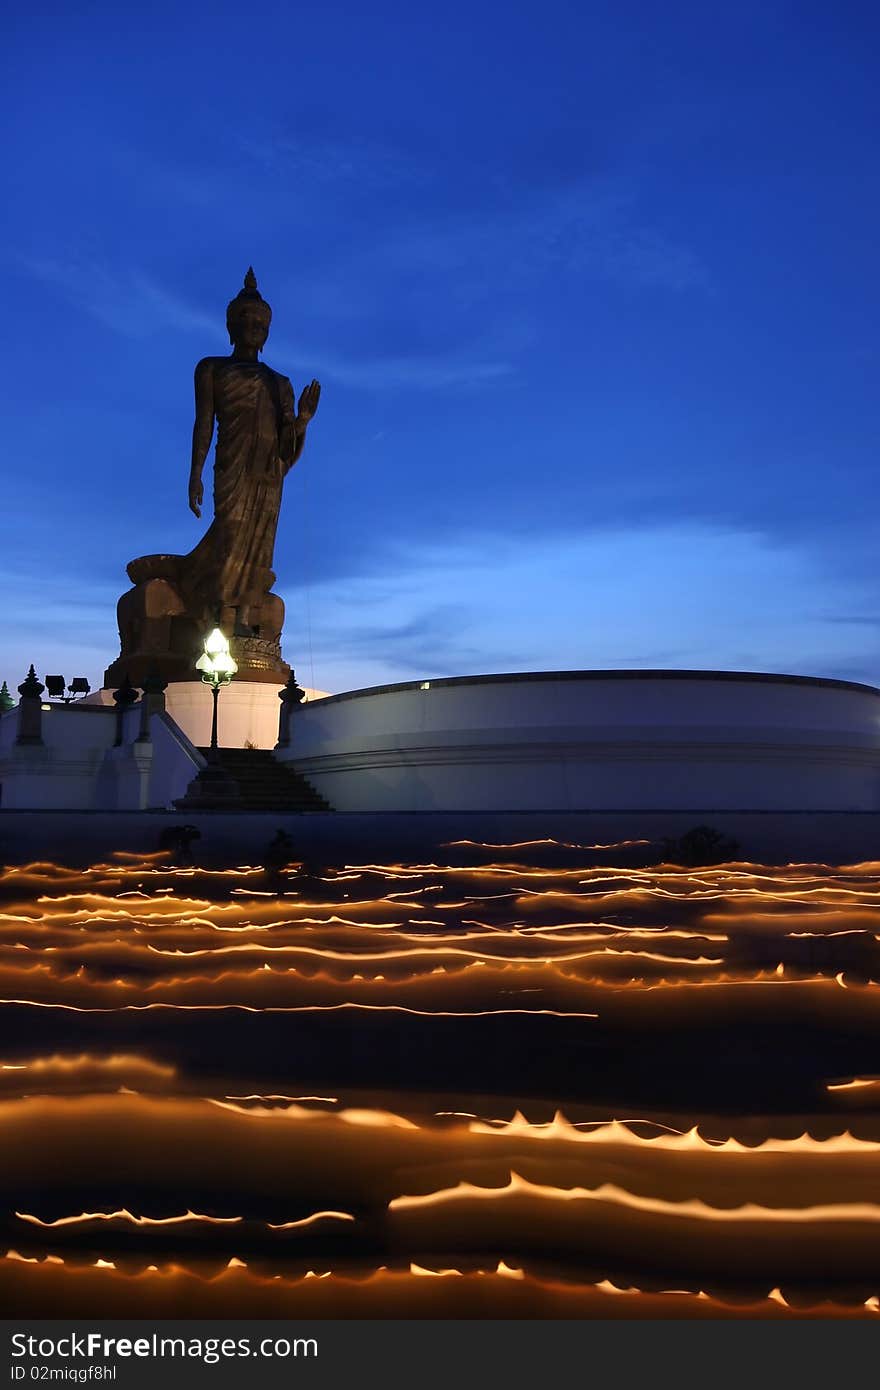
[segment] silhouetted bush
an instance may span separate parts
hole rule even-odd
[[[192,847],[193,842],[201,838],[201,832],[196,826],[189,824],[167,826],[160,832],[159,841],[159,849],[170,851],[175,861],[180,864],[189,865],[194,862]]]
[[[706,825],[699,825],[691,829],[677,839],[663,839],[663,857],[665,862],[671,862],[693,867],[703,866],[730,861],[737,858],[741,848],[739,842]]]
[[[283,829],[279,828],[276,832],[274,839],[269,843],[262,857],[264,868],[269,872],[277,872],[291,865],[296,855],[296,844],[292,837]]]

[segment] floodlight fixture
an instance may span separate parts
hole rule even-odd
[[[90,685],[86,677],[80,676],[74,677],[70,684],[66,685],[64,675],[48,675],[44,678],[48,697],[52,699],[61,700],[65,703],[69,703],[79,697],[84,697],[90,693]]]

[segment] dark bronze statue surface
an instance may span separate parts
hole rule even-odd
[[[249,268],[242,290],[227,308],[227,326],[233,350],[230,356],[202,358],[195,369],[195,418],[189,486],[189,507],[199,518],[204,500],[203,467],[217,426],[213,484],[214,518],[204,537],[187,556],[152,555],[133,560],[126,569],[135,587],[121,597],[118,607],[121,654],[105,674],[105,685],[117,684],[126,672],[136,685],[153,670],[168,680],[195,679],[194,665],[208,629],[219,624],[231,639],[240,679],[284,682],[290,672],[279,651],[285,605],[274,592],[273,554],[285,475],[301,455],[308,425],[318,406],[321,388],[315,380],[301,393],[297,407],[291,382],[258,359],[269,332],[272,311],[259,293],[253,270]]]

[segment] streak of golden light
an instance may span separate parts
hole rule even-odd
[[[91,1013],[144,1012],[162,1010],[189,1012],[209,1012],[238,1011],[257,1014],[264,1013],[282,1013],[337,1012],[345,1010],[386,1013],[395,1013],[430,1018],[446,1017],[455,1018],[492,1017],[507,1015],[549,1016],[567,1019],[595,1019],[600,1016],[595,1011],[507,1008],[464,1011],[440,1010],[422,1010],[400,1005],[380,1005],[350,1001],[329,1005],[274,1005],[256,1006],[239,1003],[193,1004],[158,1002],[112,1006],[82,1006],[65,1004],[60,1002],[32,1000],[20,998],[0,999],[0,1006],[9,1004],[79,1013]]]
[[[485,949],[471,950],[447,945],[445,941],[436,941],[411,949],[396,949],[381,951],[345,951],[291,944],[273,946],[260,943],[245,943],[223,946],[187,949],[169,949],[148,945],[146,949],[153,954],[184,959],[218,956],[237,953],[292,955],[351,963],[382,960],[401,961],[424,957],[453,956],[484,963],[483,958],[492,954]],[[547,960],[545,964],[562,964],[610,956],[640,959],[691,966],[722,965],[724,958],[686,957],[664,953],[605,946],[598,949],[564,953]],[[507,965],[530,965],[535,963],[535,956],[500,955],[491,959]]]
[[[216,1108],[256,1118],[293,1121],[329,1121],[367,1128],[416,1130],[420,1127],[408,1118],[386,1111],[351,1108],[330,1112],[309,1109],[293,1104],[284,1107],[274,1106],[243,1106],[232,1101],[206,1097],[206,1102]]]
[[[160,1267],[152,1263],[136,1274],[119,1271],[112,1261],[98,1260],[91,1264],[74,1265],[58,1256],[26,1257],[11,1250],[0,1260],[40,1267],[59,1266],[53,1277],[75,1281],[97,1269],[105,1270],[115,1285],[141,1291],[170,1280],[189,1280],[191,1288],[221,1288],[228,1280],[232,1289],[279,1287],[293,1291],[317,1283],[325,1284],[329,1308],[338,1293],[370,1294],[387,1288],[389,1295],[406,1298],[407,1289],[432,1278],[451,1279],[455,1286],[490,1288],[497,1279],[499,1289],[509,1282],[515,1288],[539,1291],[564,1300],[585,1300],[585,1306],[600,1309],[605,1298],[620,1306],[629,1302],[635,1315],[643,1306],[649,1316],[662,1316],[662,1301],[672,1299],[691,1302],[706,1315],[736,1317],[772,1316],[798,1318],[821,1316],[855,1317],[880,1312],[880,1298],[874,1294],[856,1305],[824,1303],[795,1307],[778,1286],[751,1301],[730,1303],[705,1291],[676,1288],[652,1290],[621,1286],[607,1277],[592,1284],[539,1277],[506,1264],[503,1259],[490,1269],[459,1270],[454,1268],[434,1269],[414,1261],[404,1269],[391,1270],[382,1264],[368,1274],[309,1270],[300,1276],[260,1275],[250,1270],[245,1262],[233,1256],[217,1274],[206,1275],[173,1262]]]
[[[469,1133],[601,1145],[613,1145],[656,1150],[725,1153],[748,1155],[786,1154],[848,1154],[880,1152],[880,1142],[857,1138],[848,1131],[822,1139],[815,1139],[806,1132],[792,1139],[767,1138],[755,1145],[744,1145],[732,1136],[722,1141],[705,1139],[696,1125],[686,1131],[671,1131],[651,1136],[640,1135],[627,1128],[629,1124],[654,1124],[654,1121],[637,1119],[625,1122],[615,1119],[586,1130],[572,1124],[559,1109],[550,1122],[531,1123],[517,1110],[509,1122],[474,1120],[467,1126]]]
[[[289,1230],[307,1227],[324,1220],[356,1221],[355,1217],[350,1213],[331,1210],[325,1210],[316,1212],[304,1218],[283,1223],[267,1223],[269,1228],[275,1230]]]
[[[846,1082],[826,1083],[826,1089],[830,1092],[840,1092],[869,1089],[874,1088],[880,1088],[880,1078],[855,1078]]]
[[[464,1181],[451,1188],[442,1189],[428,1194],[393,1198],[388,1204],[389,1211],[409,1211],[464,1201],[494,1201],[520,1197],[532,1199],[571,1202],[603,1203],[668,1217],[717,1222],[799,1223],[812,1222],[856,1223],[864,1221],[880,1222],[880,1205],[868,1203],[823,1204],[799,1208],[774,1208],[748,1203],[729,1209],[709,1206],[698,1198],[675,1202],[637,1195],[608,1182],[596,1188],[562,1188],[532,1182],[511,1170],[509,1184],[496,1188],[481,1187]]]
[[[81,1224],[96,1221],[110,1221],[119,1220],[138,1226],[162,1227],[197,1222],[215,1225],[227,1225],[240,1223],[244,1218],[240,1216],[226,1217],[217,1217],[195,1212],[189,1209],[181,1215],[158,1218],[136,1215],[127,1209],[124,1208],[110,1212],[87,1212],[46,1221],[32,1214],[16,1211],[15,1215],[21,1220],[46,1229]]]
[[[36,1057],[20,1063],[0,1064],[0,1071],[27,1071],[39,1077],[55,1074],[72,1074],[83,1071],[103,1071],[112,1072],[134,1070],[147,1073],[160,1080],[169,1080],[177,1076],[177,1069],[172,1065],[165,1065],[138,1054],[122,1054],[100,1055],[84,1053],[80,1054],[57,1054],[44,1057]]]
[[[338,1104],[339,1098],[335,1097],[314,1095],[296,1096],[274,1093],[253,1093],[245,1095],[228,1095],[223,1098],[228,1101],[255,1101],[259,1100],[297,1102],[317,1102],[329,1104]]]

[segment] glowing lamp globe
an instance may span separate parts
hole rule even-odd
[[[238,667],[231,654],[228,640],[219,628],[215,628],[205,639],[204,652],[196,663],[196,669],[202,672],[202,680],[215,684],[228,682],[236,672]]]

